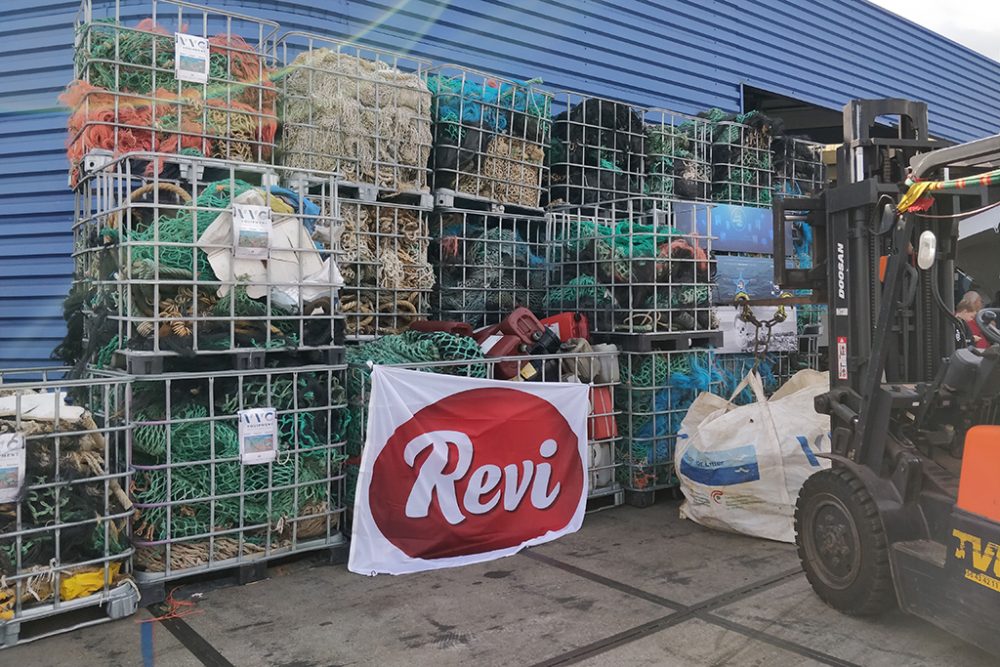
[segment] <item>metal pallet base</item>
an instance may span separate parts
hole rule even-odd
[[[284,561],[319,551],[328,550],[331,563],[341,562],[342,559],[346,559],[347,541],[342,535],[337,535],[328,540],[317,540],[299,545],[294,551],[277,551],[268,556],[237,558],[216,561],[210,565],[197,566],[173,571],[168,574],[157,572],[135,572],[135,577],[144,605],[157,604],[166,600],[168,583],[172,587],[200,579],[223,580],[230,579],[234,585],[244,585],[269,578],[269,569],[279,561]]]
[[[588,496],[587,503],[586,512],[591,513],[613,508],[622,505],[625,501],[625,490],[618,484],[616,483],[604,488],[596,490]]]
[[[485,213],[503,213],[526,217],[539,217],[544,215],[544,207],[532,207],[495,201],[481,196],[457,191],[450,189],[435,189],[433,195],[434,206],[439,209],[454,209],[470,211],[481,211]]]
[[[0,624],[0,649],[7,648],[97,624],[130,616],[137,612],[140,596],[139,590],[130,583],[123,583],[107,592],[59,603],[58,609],[54,604],[40,605],[24,610],[20,617]]]
[[[640,333],[594,332],[592,336],[595,343],[611,343],[616,345],[621,352],[631,352],[676,351],[703,349],[720,346],[723,342],[723,334],[720,330],[712,332],[664,332]]]
[[[341,200],[370,204],[379,203],[388,203],[409,206],[425,210],[432,210],[434,205],[434,199],[431,193],[417,190],[407,191],[396,191],[378,186],[374,184],[345,181],[339,181],[337,185],[338,193]]]
[[[200,367],[182,369],[187,371],[208,370],[203,366],[207,360],[214,360],[218,366],[240,371],[262,370],[271,366],[270,361],[284,361],[291,356],[295,356],[295,366],[317,364],[339,366],[346,363],[344,346],[331,346],[324,348],[302,350],[286,349],[229,351],[225,352],[198,353],[187,355],[165,352],[149,352],[132,350],[116,351],[112,363],[113,367],[133,375],[157,375],[176,370],[175,366],[189,365],[196,362]]]

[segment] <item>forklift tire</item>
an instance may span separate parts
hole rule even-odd
[[[889,546],[876,504],[859,478],[846,467],[834,467],[816,473],[807,479],[799,493],[794,518],[798,553],[808,580],[821,599],[832,607],[845,614],[858,616],[879,614],[895,607],[896,601],[890,569]]]

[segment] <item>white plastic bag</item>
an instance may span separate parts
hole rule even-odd
[[[754,370],[745,378],[729,400],[704,392],[694,401],[682,423],[675,453],[675,465],[685,499],[680,510],[681,516],[706,526],[786,542],[794,542],[793,517],[795,500],[802,485],[809,475],[830,465],[829,460],[815,455],[830,452],[829,417],[814,412],[814,397],[829,390],[828,374],[805,370],[796,374],[769,400],[765,398],[761,377]],[[756,401],[746,406],[734,406],[731,400],[749,385]]]

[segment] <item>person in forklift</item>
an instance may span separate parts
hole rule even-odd
[[[981,329],[975,320],[977,313],[984,308],[984,303],[980,294],[974,290],[970,290],[964,294],[956,309],[956,315],[965,322],[966,326],[971,334],[975,347],[979,349],[987,349],[990,345],[989,341],[984,337]]]

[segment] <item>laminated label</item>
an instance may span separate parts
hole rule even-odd
[[[239,411],[239,442],[240,462],[245,465],[268,463],[275,460],[278,446],[276,409],[272,408],[254,408]]]
[[[232,228],[234,237],[233,242],[234,254],[235,258],[245,258],[268,259],[270,251],[272,232],[272,210],[267,206],[240,204],[234,204],[232,216],[233,222]]]
[[[26,454],[24,433],[6,433],[0,435],[0,503],[11,503],[17,500],[24,482],[25,474],[25,462]]]
[[[197,83],[207,83],[209,71],[209,43],[207,38],[181,33],[175,33],[175,76],[178,80]]]

